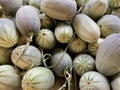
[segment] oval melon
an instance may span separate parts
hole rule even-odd
[[[101,45],[99,46],[96,57],[96,67],[99,72],[107,76],[112,76],[118,73],[119,71],[120,73],[120,34],[112,34],[110,35],[106,38],[105,39]]]

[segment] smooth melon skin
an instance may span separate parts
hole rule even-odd
[[[105,39],[101,45],[99,46],[96,57],[96,67],[99,72],[107,76],[112,76],[118,73],[119,71],[120,73],[120,34],[112,34],[110,35],[106,38]]]
[[[22,0],[0,0],[0,6],[2,7],[1,10],[3,13],[8,14],[15,14],[17,11],[22,5]]]
[[[82,12],[83,13],[87,15],[93,19],[94,20],[96,20],[100,18],[100,17],[104,15],[108,7],[108,0],[88,0],[88,3],[87,1]],[[97,7],[97,11],[96,9]]]
[[[56,19],[64,21],[68,20],[72,20],[76,14],[77,12],[77,4],[75,0],[41,0],[41,4],[40,7],[42,12],[43,12],[50,17]]]
[[[78,74],[80,76],[81,76],[85,73],[89,71],[91,71],[95,69],[95,62],[93,57],[88,54],[80,54],[74,58],[73,63],[74,69],[77,75]]]
[[[57,42],[64,43],[69,43],[71,40],[74,34],[73,33],[73,27],[72,29],[71,25],[64,23],[60,22],[62,23],[58,23],[56,27],[55,26],[55,31],[54,31],[56,39],[59,41]]]
[[[112,90],[120,90],[120,73],[116,74],[118,75],[113,76],[113,79],[111,81],[111,86]]]
[[[41,24],[39,18],[39,10],[32,6],[28,5],[26,5],[22,6],[16,13],[16,15],[15,19],[16,25],[21,34],[28,37],[30,33],[31,36],[31,33],[36,34],[38,33],[41,27]]]
[[[68,53],[67,52],[63,52],[65,51],[61,48],[57,48],[53,50],[51,59],[50,64],[52,65],[50,66],[55,65],[52,69],[55,73],[57,76],[63,77],[64,75],[64,70],[69,67],[72,67],[72,59]]]
[[[79,86],[80,90],[110,90],[110,85],[107,78],[105,76],[98,72],[94,71],[88,71],[90,72],[85,72],[87,73],[83,74],[79,81]]]
[[[0,65],[0,90],[21,90],[21,80],[20,71],[12,65],[9,65],[5,64],[7,65],[3,64],[5,65]]]
[[[0,18],[0,46],[5,48],[9,48],[15,46],[16,45],[18,41],[18,37],[17,30],[15,24],[12,20],[5,18]]]
[[[49,29],[41,29],[36,36],[35,40],[36,38],[36,42],[38,45],[39,46],[44,49],[47,50],[53,49],[55,47],[56,43],[56,41],[54,33]]]
[[[43,67],[35,67],[27,71],[23,77],[22,82],[22,90],[53,90],[51,89],[54,85],[55,81],[55,77],[53,73],[50,69]]]
[[[32,67],[34,66],[38,66],[41,65],[41,56],[42,58],[41,53],[39,50],[39,49],[32,45],[29,45],[27,48],[26,45],[19,45],[21,46],[17,46],[16,49],[15,47],[11,54],[11,59],[14,65],[15,65],[21,69],[26,70],[27,70]]]
[[[100,18],[97,22],[98,26],[100,27],[101,37],[105,38],[110,35],[115,33],[119,33],[120,31],[120,21],[119,17],[118,17],[115,15],[104,15],[104,16]]]
[[[77,36],[81,38],[83,40],[89,43],[91,43],[95,42],[99,39],[100,35],[100,29],[98,25],[88,16],[84,14],[79,14],[77,15],[76,15],[72,23],[74,30],[75,31]]]

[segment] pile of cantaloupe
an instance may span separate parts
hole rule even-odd
[[[0,90],[120,90],[120,33],[120,0],[0,0]]]

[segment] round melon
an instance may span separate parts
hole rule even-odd
[[[90,71],[82,75],[82,77],[80,79],[79,84],[80,90],[110,90],[110,86],[108,80],[105,76],[98,72],[94,71]]]

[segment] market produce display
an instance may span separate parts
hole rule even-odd
[[[120,36],[120,0],[0,0],[0,90],[120,90]]]

